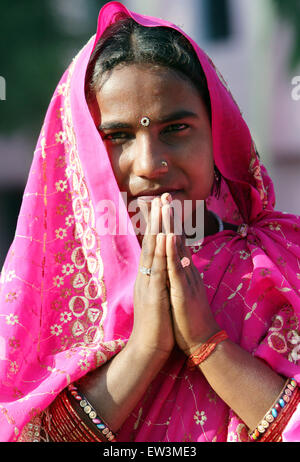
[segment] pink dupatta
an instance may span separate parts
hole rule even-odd
[[[92,50],[106,27],[118,19],[120,13],[131,16],[141,24],[149,27],[162,26],[180,28],[165,21],[132,13],[116,1],[103,6],[99,16],[97,33],[74,59],[57,86],[47,112],[35,152],[13,242],[1,273],[0,310],[0,441],[17,441],[27,423],[41,414],[67,385],[106,362],[122,349],[131,333],[133,317],[132,294],[138,267],[140,248],[124,204],[105,149],[87,106],[84,91],[85,72]],[[272,183],[258,157],[248,128],[225,83],[209,58],[188,36],[194,46],[207,78],[212,108],[212,129],[215,162],[224,178],[220,199],[208,198],[208,206],[226,220],[237,224],[246,223],[249,229],[244,236],[232,231],[224,231],[206,238],[202,244],[193,248],[194,263],[202,274],[209,301],[217,321],[235,343],[266,361],[279,374],[300,380],[299,292],[300,288],[300,221],[298,217],[274,211],[275,199]],[[214,392],[199,371],[187,371],[184,354],[175,349],[166,365],[153,382],[141,401],[120,430],[117,441],[248,441],[247,427]],[[104,198],[114,202],[118,228],[127,229],[128,233],[100,236],[97,231],[98,205]],[[284,433],[284,441],[300,441],[299,409],[293,416]]]

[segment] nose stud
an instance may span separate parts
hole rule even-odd
[[[148,127],[150,124],[150,120],[149,118],[145,116],[146,117],[143,117],[140,121],[141,125],[145,127]]]
[[[161,163],[162,166],[166,168],[168,168],[168,164],[167,161],[163,160]]]

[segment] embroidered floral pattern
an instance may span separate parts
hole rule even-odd
[[[55,138],[56,142],[60,143],[64,143],[65,139],[66,141],[66,136],[65,132],[61,131],[55,134]]]
[[[16,276],[15,270],[10,270],[12,271],[8,271],[8,273],[6,275],[6,282],[11,282]]]
[[[55,183],[56,189],[57,191],[61,191],[62,192],[66,190],[67,188],[67,181],[65,180],[59,180],[59,181]]]
[[[251,255],[247,252],[243,250],[243,251],[238,252],[240,253],[240,258],[244,260],[248,259],[250,256]]]
[[[64,278],[59,276],[55,276],[53,279],[53,282],[54,286],[59,287],[63,285],[64,283]]]
[[[19,321],[18,316],[13,314],[8,314],[10,315],[6,316],[6,323],[10,325],[14,325],[18,323]]]
[[[71,321],[72,317],[72,313],[68,312],[64,312],[62,313],[61,313],[60,317],[60,321],[64,323],[69,323],[67,322]]]
[[[56,238],[59,239],[63,239],[67,236],[67,232],[66,229],[60,228],[56,230],[55,229]]]
[[[6,297],[5,298],[6,302],[11,303],[12,303],[16,300],[18,296],[17,292],[14,291],[12,292],[7,293]]]
[[[75,220],[74,221],[74,216],[72,215],[70,215],[66,217],[65,220],[66,226],[70,227],[71,226],[74,224]]]
[[[267,336],[268,345],[279,354],[283,354],[290,362],[297,364],[300,358],[300,347],[299,324],[299,320],[294,311],[291,305],[285,305],[275,316],[271,327]]]
[[[67,264],[62,266],[62,273],[64,273],[66,275],[72,274],[74,271],[74,265],[72,264]]]
[[[51,334],[58,336],[59,335],[62,333],[62,327],[59,325],[56,324],[50,327]]]
[[[204,425],[205,421],[206,423],[207,418],[204,411],[198,412],[200,411],[196,411],[195,416],[194,414],[194,419],[197,425]]]

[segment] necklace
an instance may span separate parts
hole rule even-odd
[[[215,213],[211,211],[211,212],[216,219],[218,223],[219,227],[218,232],[222,232],[224,230],[224,226],[223,222],[219,216]]]

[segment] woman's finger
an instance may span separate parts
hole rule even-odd
[[[162,232],[166,234],[173,233],[174,233],[174,211],[172,205],[171,206],[172,199],[171,195],[169,193],[165,193],[161,196],[162,210]]]
[[[156,237],[160,229],[160,198],[153,200],[151,204],[151,208],[145,234],[143,240],[142,245],[142,249],[140,259],[139,274],[146,277],[150,277],[150,271],[152,267],[155,252],[156,244]]]
[[[197,269],[194,265],[192,260],[192,256],[190,248],[185,244],[185,237],[183,236],[177,236],[176,242],[177,246],[177,250],[180,260],[181,264],[190,283],[197,283],[197,282],[199,278],[199,273]]]
[[[157,197],[151,203],[151,207],[145,235],[143,240],[141,253],[139,273],[147,277],[149,284],[153,282],[157,284],[158,280],[161,283],[166,284],[167,278],[166,246],[166,236],[161,233],[162,225],[162,207],[161,198]]]
[[[151,218],[151,234],[156,236],[156,243],[152,265],[151,274],[151,279],[150,283],[155,285],[158,283],[161,287],[165,287],[167,278],[166,246],[166,236],[161,232],[163,224],[162,203],[161,198],[157,198],[152,201]]]
[[[150,285],[155,286],[158,284],[164,289],[166,284],[167,276],[167,271],[166,248],[166,235],[160,232],[156,237],[156,245],[152,265],[151,272]]]
[[[173,214],[173,210],[170,204],[166,204],[162,206],[162,230],[165,234],[174,233],[174,227]]]
[[[167,234],[166,244],[167,266],[170,283],[172,287],[179,289],[184,284],[188,284],[188,278],[187,273],[183,267],[181,263],[181,259],[180,255],[178,251],[178,244],[175,242],[180,238],[173,233]]]
[[[151,234],[156,236],[160,233],[162,224],[161,209],[161,201],[159,197],[153,200],[151,204],[151,208],[150,221],[149,219],[150,224],[150,228],[149,230]]]

